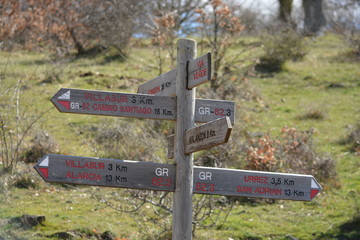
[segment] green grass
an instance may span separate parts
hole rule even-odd
[[[320,183],[325,190],[311,202],[277,201],[272,204],[257,203],[251,204],[238,204],[232,211],[226,223],[211,229],[198,229],[196,239],[285,239],[288,235],[301,239],[360,239],[359,203],[360,189],[360,161],[358,156],[348,150],[348,146],[340,144],[347,135],[346,126],[360,121],[359,105],[360,101],[360,70],[358,62],[344,61],[344,54],[348,51],[345,43],[337,35],[326,35],[315,40],[307,39],[308,53],[302,61],[285,63],[285,71],[273,74],[254,76],[250,78],[250,85],[261,95],[262,101],[242,101],[235,97],[237,107],[243,115],[238,114],[234,131],[240,127],[255,132],[267,132],[278,136],[284,126],[295,127],[303,132],[312,128],[316,129],[314,139],[317,152],[329,154],[336,160],[337,174],[336,179]],[[4,76],[1,81],[0,90],[12,85],[20,78],[24,86],[21,98],[23,110],[30,116],[47,110],[40,124],[34,130],[44,130],[56,139],[58,146],[58,153],[82,156],[96,156],[84,138],[84,134],[78,134],[84,127],[99,124],[106,120],[111,121],[115,118],[107,117],[64,114],[58,112],[49,100],[61,87],[127,92],[135,92],[139,84],[158,75],[155,59],[155,50],[149,46],[134,49],[128,60],[123,62],[119,61],[106,62],[107,55],[97,56],[93,58],[63,59],[56,63],[52,63],[46,54],[23,52],[0,52],[0,74]],[[59,185],[42,183],[41,179],[33,171],[30,164],[27,170],[42,185],[37,189],[19,189],[4,185],[4,181],[11,182],[10,175],[3,174],[0,189],[0,220],[20,216],[24,214],[46,215],[46,220],[44,225],[31,229],[19,229],[10,224],[0,224],[0,238],[8,235],[22,237],[26,239],[46,239],[44,236],[67,230],[81,229],[88,231],[102,232],[109,230],[124,238],[139,239],[137,222],[130,215],[118,213],[92,198],[90,192],[96,189],[91,187],[66,188]],[[320,119],[298,117],[307,114],[315,109],[325,116]],[[148,121],[124,119],[130,124],[143,125]],[[117,189],[101,189],[104,195],[119,191]],[[331,88],[330,84],[343,84],[342,88]],[[199,86],[199,92],[206,92],[207,86]],[[167,63],[164,67],[165,71],[170,70],[171,66]],[[86,77],[80,76],[85,73],[92,73]],[[44,83],[51,77],[52,82]],[[237,51],[235,46],[231,51]],[[250,54],[260,54],[256,51]]]

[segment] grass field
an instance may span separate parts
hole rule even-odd
[[[246,101],[240,98],[240,92],[234,94],[231,100],[235,101],[238,112],[233,132],[244,130],[251,132],[269,133],[274,136],[281,134],[281,129],[286,126],[294,127],[301,131],[314,130],[314,143],[317,152],[335,159],[337,175],[332,179],[320,183],[325,190],[311,202],[302,202],[278,200],[273,203],[266,203],[262,201],[246,201],[236,204],[225,223],[212,228],[198,229],[194,239],[346,239],[360,239],[360,155],[350,150],[350,145],[344,142],[351,128],[360,122],[360,63],[348,57],[348,47],[344,41],[337,36],[329,34],[315,39],[306,39],[307,54],[303,60],[294,62],[286,62],[285,70],[279,73],[251,75],[248,79],[251,90],[259,96],[258,100]],[[82,132],[102,124],[112,123],[117,120],[112,117],[64,114],[58,112],[49,100],[62,87],[135,93],[138,85],[158,75],[154,49],[150,45],[134,48],[129,58],[125,61],[111,60],[111,56],[104,55],[87,58],[70,58],[54,60],[45,54],[19,51],[15,52],[0,52],[0,93],[2,114],[8,114],[10,122],[16,122],[12,110],[7,110],[17,103],[11,99],[11,92],[17,81],[21,81],[20,110],[24,115],[22,125],[43,113],[42,117],[34,126],[25,140],[25,146],[30,146],[33,134],[44,130],[56,141],[56,148],[53,153],[92,157],[106,153],[100,151],[94,153],[94,143],[85,138],[90,134]],[[108,207],[92,195],[101,192],[103,196],[126,195],[126,191],[111,188],[101,189],[94,187],[78,187],[44,183],[32,168],[32,164],[21,163],[12,175],[1,171],[0,188],[0,239],[51,239],[60,239],[52,234],[60,232],[74,230],[83,238],[94,239],[106,231],[114,232],[120,239],[143,239],[154,231],[151,226],[140,221],[146,217],[137,218],[132,214],[120,213]],[[43,215],[47,218],[44,224],[28,229],[12,219],[24,214]],[[121,119],[121,123],[140,129],[147,125],[152,124],[152,120]],[[18,180],[27,177],[35,183],[32,188],[18,188],[11,185]],[[166,158],[166,143],[163,147],[154,151],[160,160]],[[205,95],[210,86],[198,86],[199,95]],[[158,128],[164,132],[173,125],[169,124]],[[233,47],[232,52],[241,51],[240,47]],[[231,136],[230,141],[244,141]],[[262,51],[258,49],[251,54],[259,55]],[[164,69],[170,70],[171,66],[168,62]],[[128,146],[136,146],[136,139],[130,139],[135,142]],[[7,95],[9,101],[4,103]],[[234,82],[234,86],[240,83]]]

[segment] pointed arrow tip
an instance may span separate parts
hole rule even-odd
[[[311,180],[311,184],[310,199],[313,199],[322,189],[318,182],[316,181],[314,177]]]
[[[323,189],[321,187],[313,177],[311,180],[311,188],[319,189]]]
[[[316,189],[312,189],[310,195],[310,199],[313,199],[320,191],[321,190]]]

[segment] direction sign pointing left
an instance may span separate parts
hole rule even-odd
[[[143,94],[151,94],[159,96],[176,96],[176,74],[178,70],[174,69],[165,73],[142,84],[138,88],[138,93]],[[189,62],[188,61],[187,72],[188,70],[187,79],[187,88],[191,89],[199,85],[207,82],[211,80],[211,53],[206,54]]]
[[[82,157],[48,154],[41,159],[34,167],[42,178],[47,182],[63,183],[88,185],[127,188],[168,191],[174,191],[175,170],[174,165],[148,162],[142,162],[122,160]]]
[[[174,97],[149,95],[145,94],[134,94],[111,92],[61,88],[51,99],[52,102],[60,112],[71,113],[100,115],[137,118],[171,120],[176,120],[176,98]],[[232,124],[234,124],[235,118],[235,107],[234,102],[230,101],[200,99],[196,99],[195,106],[195,122],[208,122],[223,117],[228,116]]]

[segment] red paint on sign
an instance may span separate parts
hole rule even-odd
[[[312,188],[310,195],[310,199],[311,199],[316,196],[319,192],[321,190],[313,189]]]
[[[48,177],[48,168],[42,168],[40,167],[39,169],[40,171],[47,180]]]
[[[59,103],[65,107],[66,109],[70,110],[70,102],[68,101],[62,101],[58,100],[58,104]]]
[[[160,92],[160,86],[157,86],[153,88],[148,91],[148,94],[155,94],[159,92]]]
[[[198,71],[193,74],[194,80],[196,80],[202,77],[208,76],[207,75],[207,68],[205,68],[203,69]]]
[[[244,176],[244,181],[247,182],[262,183],[267,183],[265,184],[269,183],[267,181],[268,177],[252,176]]]
[[[102,179],[100,174],[84,172],[75,173],[71,171],[70,171],[66,173],[66,178],[77,179],[82,179],[96,181],[101,181]]]
[[[66,160],[66,166],[76,168],[80,168],[97,169],[105,169],[105,164],[100,162],[101,163],[95,162],[89,162],[85,161],[85,162],[82,161]]]
[[[200,69],[205,65],[203,60],[201,60],[197,62],[197,67]]]

